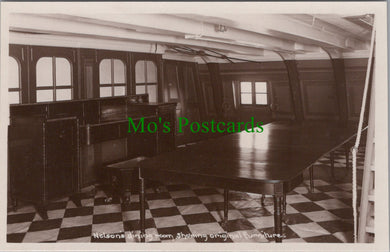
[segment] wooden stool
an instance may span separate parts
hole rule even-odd
[[[123,204],[130,204],[130,199],[132,188],[134,188],[134,182],[138,184],[138,183],[134,181],[138,178],[133,176],[138,175],[139,162],[145,159],[145,157],[139,157],[112,164],[107,165],[106,168],[111,187],[111,195],[105,199],[106,204],[112,202],[113,198],[120,197]]]

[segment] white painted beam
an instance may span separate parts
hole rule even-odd
[[[19,14],[12,14],[10,20],[10,31],[39,32],[61,35],[67,35],[75,37],[92,37],[99,38],[125,40],[142,41],[152,43],[158,43],[176,45],[182,45],[193,46],[199,48],[208,48],[227,51],[247,55],[263,55],[263,50],[259,48],[255,48],[247,46],[241,46],[233,44],[210,41],[201,41],[166,35],[160,35],[147,33],[143,33],[114,27],[82,22],[75,20],[56,19],[51,17],[43,17],[35,15]]]
[[[172,15],[164,14],[140,14],[124,15],[122,14],[114,15],[79,14],[78,16],[64,15],[56,15],[55,18],[62,18],[72,20],[77,19],[86,22],[96,23],[114,26],[126,27],[129,29],[154,29],[157,33],[158,29],[161,33],[168,32],[173,32],[191,35],[225,40],[235,42],[237,39],[243,41],[261,46],[265,49],[272,50],[293,51],[295,46],[295,42],[290,40],[280,38],[269,35],[261,34],[247,30],[243,30],[232,27],[229,27],[226,32],[219,32],[215,30],[214,24],[207,23],[195,20],[188,19]],[[53,17],[55,15],[49,15]]]
[[[271,36],[276,36],[300,42],[301,43],[316,46],[316,45],[323,46],[334,47],[340,49],[347,49],[345,41],[348,37],[332,32],[319,29],[313,25],[308,25],[308,24],[294,19],[285,15],[279,14],[258,14],[254,15],[232,14],[228,16],[216,12],[215,17],[228,18],[235,21],[234,26],[235,28],[254,32]],[[363,49],[366,47],[365,43],[360,43],[358,49]]]
[[[366,28],[353,23],[350,21],[340,16],[328,14],[315,14],[314,17],[336,26],[342,29],[356,37],[365,41],[370,41],[371,33],[371,31],[367,29]]]

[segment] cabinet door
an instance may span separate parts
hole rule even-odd
[[[37,202],[43,201],[42,200],[44,190],[43,181],[43,134],[42,128],[43,122],[38,120],[34,121],[29,121],[25,118],[21,118],[27,120],[25,124],[22,123],[10,126],[8,139],[9,157],[10,186],[12,197],[15,199]]]
[[[46,161],[45,172],[46,192],[48,196],[48,199],[59,196],[62,196],[68,193],[74,192],[77,188],[78,170],[78,161],[77,120],[75,119],[66,119],[62,120],[48,120],[45,127],[45,145]]]

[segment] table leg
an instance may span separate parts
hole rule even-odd
[[[145,242],[145,203],[145,189],[144,178],[140,177],[140,189],[139,193],[140,209],[140,234],[141,242]]]
[[[344,146],[345,150],[346,164],[346,168],[348,172],[349,166],[349,147],[347,142]]]
[[[282,211],[283,215],[286,215],[286,205],[287,207],[286,199],[286,195],[284,192],[283,197],[283,202]]]
[[[229,191],[228,189],[224,189],[224,217],[223,222],[226,224],[228,220],[228,213],[229,197]]]
[[[282,242],[282,210],[281,212],[282,198],[284,196],[274,195],[274,219],[275,237],[275,242],[279,242],[278,243]]]
[[[13,198],[12,201],[12,208],[15,213],[17,210],[18,204],[18,200],[15,198]]]
[[[309,170],[310,178],[310,192],[313,193],[314,193],[314,178],[313,173],[314,173],[313,169],[314,171],[314,166],[312,166],[314,165],[310,166]]]
[[[334,170],[335,166],[334,168],[334,152],[332,152],[334,151],[330,152],[330,157],[331,171],[331,175],[333,179],[335,179],[335,175]]]

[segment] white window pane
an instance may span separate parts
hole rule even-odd
[[[125,67],[124,63],[120,60],[114,59],[114,83],[125,83]]]
[[[20,69],[19,64],[15,58],[11,57],[9,57],[9,67],[8,72],[9,76],[8,83],[8,88],[19,88],[20,86]],[[17,103],[19,103],[18,101]]]
[[[36,98],[37,102],[42,102],[53,101],[53,90],[37,90],[37,94]]]
[[[71,84],[71,65],[69,61],[67,59],[63,58],[56,58],[56,66],[55,64],[56,70],[56,86],[70,86]]]
[[[112,91],[111,87],[100,87],[100,97],[111,97],[112,95]]]
[[[136,83],[145,83],[145,61],[137,61],[137,62],[135,66],[135,75]]]
[[[114,87],[114,96],[125,96],[126,90],[124,86],[123,87],[121,86],[119,87]]]
[[[251,82],[243,82],[239,83],[241,84],[241,92],[252,92],[252,86]]]
[[[57,101],[66,100],[71,100],[71,89],[57,89],[56,92],[56,99]]]
[[[100,84],[111,84],[111,60],[109,59],[105,59],[101,61],[99,67],[99,78]]]
[[[8,103],[11,104],[19,104],[20,102],[19,92],[9,92],[8,97]]]
[[[157,68],[154,62],[152,61],[146,61],[147,67],[147,83],[157,83]]]
[[[136,94],[145,94],[146,92],[145,86],[143,85],[137,85],[136,88]]]
[[[255,89],[257,93],[266,93],[267,91],[267,83],[265,82],[255,82]]]
[[[48,86],[53,86],[53,68],[52,63],[53,61],[51,57],[43,57],[38,60],[36,67],[36,83],[37,87]]]
[[[241,104],[252,104],[252,95],[250,94],[241,94]]]
[[[147,88],[147,92],[149,96],[149,102],[157,102],[157,85],[148,85]]]
[[[256,104],[261,105],[267,105],[267,94],[256,94]]]
[[[170,99],[178,99],[178,96],[177,87],[175,83],[170,83],[168,84],[169,90]]]

